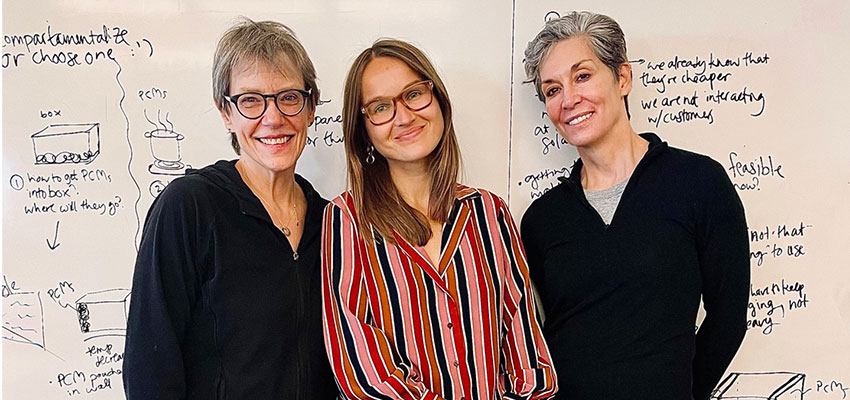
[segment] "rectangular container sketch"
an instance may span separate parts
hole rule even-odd
[[[759,372],[757,373],[730,373],[718,386],[710,398],[721,400],[747,400],[789,400],[793,399],[800,400],[804,399],[804,388],[805,374],[790,372]]]
[[[45,342],[43,312],[42,304],[40,298],[40,294],[36,292],[13,293],[3,299],[3,339],[13,342],[31,345],[41,348],[45,348]]]
[[[52,124],[39,131],[31,136],[35,157],[35,164],[89,164],[100,154],[99,123],[85,123],[83,124]]]
[[[83,296],[75,302],[81,331],[84,333],[109,333],[123,335],[126,330],[126,325],[130,293],[130,289],[110,289],[101,291],[91,292]]]

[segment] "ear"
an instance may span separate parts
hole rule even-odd
[[[219,110],[221,117],[228,132],[233,132],[232,123],[231,117],[229,113],[229,105],[226,101]],[[214,104],[218,105],[214,98]]]
[[[632,70],[630,64],[627,62],[621,65],[619,69],[618,75],[619,79],[619,85],[621,96],[625,96],[629,94],[632,88]]]
[[[307,108],[309,108],[309,113],[305,114],[305,116],[308,120],[307,121],[307,127],[311,127],[313,124],[315,120],[315,108],[317,107],[311,106]]]

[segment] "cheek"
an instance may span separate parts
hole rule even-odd
[[[552,122],[557,124],[558,119],[559,121],[559,116],[561,109],[557,101],[553,99],[546,102],[545,105],[546,111],[549,118]]]
[[[376,126],[372,125],[368,122],[366,122],[366,129],[368,137],[369,142],[374,146],[379,153],[383,154],[385,153],[384,149],[387,147],[384,142],[385,139],[388,135],[386,131],[385,126],[390,125],[391,122],[380,126]]]

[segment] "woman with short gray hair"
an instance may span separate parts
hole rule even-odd
[[[550,20],[526,48],[525,70],[558,133],[577,149],[580,156],[563,182],[532,203],[522,219],[521,230],[532,278],[538,289],[545,315],[544,333],[558,372],[561,399],[649,399],[658,400],[707,399],[738,349],[746,330],[746,314],[750,274],[748,241],[743,206],[722,166],[708,157],[671,147],[652,132],[636,134],[629,121],[627,97],[632,88],[632,71],[627,59],[625,37],[617,22],[605,15],[575,11],[561,18]],[[707,314],[697,333],[694,328],[701,297]]]
[[[327,203],[308,181],[295,173],[296,163],[306,144],[308,127],[312,124],[319,97],[314,66],[291,29],[277,22],[243,19],[226,31],[219,42],[213,61],[213,97],[239,159],[223,160],[174,180],[160,193],[149,211],[135,267],[123,367],[124,388],[128,399],[332,399],[338,395],[324,347],[321,314],[320,259],[322,211]]]

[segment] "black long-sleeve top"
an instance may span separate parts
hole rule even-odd
[[[336,397],[337,390],[325,351],[322,331],[320,269],[320,234],[323,209],[327,202],[300,176],[295,176],[307,199],[307,208],[297,260],[287,239],[275,226],[259,200],[242,181],[232,161],[220,162],[172,181],[158,197],[149,211],[135,267],[123,366],[123,380],[127,399],[328,399]]]
[[[521,233],[527,253],[531,276],[540,294],[545,315],[544,332],[559,376],[560,399],[645,399],[660,400],[707,399],[735,354],[745,334],[750,277],[748,238],[743,206],[722,166],[708,157],[670,147],[651,132],[640,135],[649,142],[649,148],[631,176],[610,225],[606,225],[586,199],[580,181],[582,162],[578,160],[567,178],[532,204],[522,219]],[[707,316],[695,333],[696,317],[701,295]]]

